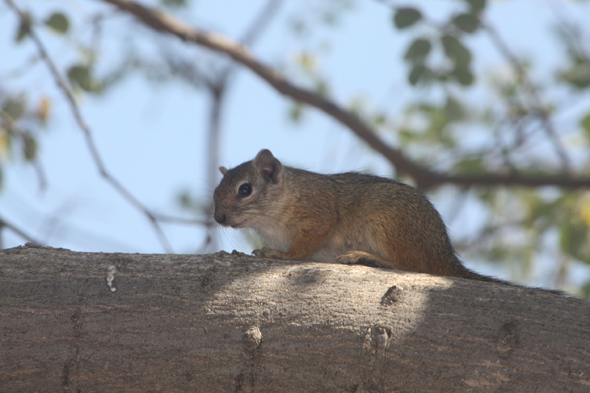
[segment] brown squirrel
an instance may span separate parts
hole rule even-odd
[[[214,193],[215,212],[214,217],[219,224],[236,228],[253,228],[271,248],[256,249],[253,254],[260,257],[347,263],[377,263],[401,270],[502,283],[506,282],[478,274],[464,267],[458,258],[449,238],[446,227],[439,213],[424,195],[411,186],[389,179],[351,172],[339,174],[324,175],[285,166],[267,149],[262,149],[254,159],[229,170],[224,167],[219,168],[224,176]]]

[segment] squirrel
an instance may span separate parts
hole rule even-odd
[[[258,257],[346,263],[375,264],[406,271],[508,284],[504,281],[475,273],[464,266],[457,256],[442,218],[430,201],[418,190],[408,185],[390,179],[353,172],[325,175],[285,166],[267,149],[262,149],[255,158],[230,170],[220,167],[223,178],[214,191],[214,219],[224,227],[254,229],[270,247],[254,250],[253,254]]]

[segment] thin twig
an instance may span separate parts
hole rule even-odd
[[[197,219],[178,217],[170,216],[154,213],[154,217],[160,222],[165,222],[186,225],[200,225],[208,227],[213,225],[210,221]]]
[[[217,179],[219,163],[221,127],[222,115],[225,101],[224,99],[228,84],[226,84],[227,79],[223,79],[218,85],[212,84],[209,85],[210,99],[210,105],[208,123],[207,154],[207,183],[209,187],[214,188]],[[209,246],[213,250],[217,251],[218,241],[215,230],[213,226],[209,226],[207,230],[205,247]],[[208,218],[212,221],[214,207],[212,199],[206,209]],[[232,74],[226,74],[226,78],[230,76]]]
[[[571,171],[571,165],[570,160],[560,140],[549,114],[543,104],[537,87],[534,83],[528,76],[527,72],[524,66],[516,56],[511,51],[506,43],[492,25],[480,19],[480,23],[483,29],[487,32],[491,39],[498,49],[509,62],[519,78],[522,82],[529,95],[532,100],[532,108],[534,113],[538,115],[543,125],[543,128],[551,141],[560,160],[563,170],[567,172]]]
[[[219,33],[207,32],[191,26],[162,11],[142,5],[130,0],[98,0],[116,6],[121,10],[129,13],[154,30],[171,34],[186,42],[197,44],[227,55],[251,70],[282,94],[316,108],[322,111],[352,131],[386,159],[400,172],[411,176],[419,188],[424,189],[446,183],[464,186],[525,186],[529,187],[554,186],[565,188],[590,188],[590,177],[574,177],[561,174],[544,175],[502,174],[459,175],[435,172],[409,159],[398,149],[387,145],[373,132],[372,128],[352,113],[342,108],[332,101],[314,92],[295,86],[276,70],[266,65],[253,56],[247,49]]]
[[[267,66],[254,57],[246,48],[217,33],[208,32],[192,27],[168,14],[153,8],[147,7],[133,1],[125,0],[100,0],[100,1],[112,4],[124,11],[129,12],[148,26],[157,31],[168,32],[186,42],[194,43],[225,54],[242,64],[265,80],[279,92],[295,100],[300,101],[323,111],[350,129],[393,164],[399,172],[407,173],[415,179],[417,183],[426,186],[432,185],[432,173],[406,158],[400,150],[385,145],[364,122],[351,112],[344,110],[330,100],[312,91],[295,86],[288,81],[277,71]]]
[[[240,41],[241,44],[246,47],[252,47],[262,34],[278,11],[284,2],[283,0],[269,0],[262,10],[252,22],[249,28],[248,28]],[[234,74],[238,63],[232,61],[220,74],[219,80],[227,82],[230,76]]]
[[[470,249],[474,249],[481,246],[486,240],[492,239],[495,234],[506,230],[512,228],[517,228],[515,229],[526,227],[527,225],[524,220],[519,219],[506,222],[494,224],[489,224],[479,230],[477,234],[469,240],[461,242],[456,242],[456,246],[458,249],[462,249],[466,250]]]
[[[37,240],[33,237],[29,235],[25,232],[14,225],[8,222],[4,219],[0,217],[0,232],[3,228],[7,228],[28,242],[34,243],[39,245],[43,245],[43,243]]]
[[[116,179],[108,172],[94,142],[90,129],[83,118],[73,95],[44,46],[40,39],[32,27],[28,23],[26,16],[15,4],[12,0],[5,0],[8,6],[14,10],[18,15],[22,23],[28,25],[28,33],[35,45],[42,59],[48,68],[57,85],[64,95],[70,106],[71,111],[77,123],[84,135],[88,148],[101,176],[125,198],[130,203],[147,216],[161,244],[168,253],[172,252],[171,246],[166,237],[153,213],[148,209]]]
[[[24,137],[26,133],[26,132],[19,127],[9,114],[2,109],[0,107],[0,117],[3,121],[9,132],[13,134],[13,136]]]
[[[516,172],[516,168],[513,163],[510,155],[511,152],[504,144],[501,137],[500,129],[503,125],[503,122],[499,122],[499,124],[493,127],[492,135],[495,140],[495,144],[494,149],[499,151],[501,156],[503,160],[504,167],[508,168],[512,173]]]
[[[218,176],[218,169],[219,165],[221,128],[222,115],[225,105],[225,98],[232,79],[238,70],[238,63],[232,61],[215,77],[207,81],[206,85],[211,95],[211,104],[209,121],[208,144],[207,148],[208,154],[208,181],[209,187],[214,187]],[[248,47],[252,47],[262,34],[278,11],[283,2],[282,0],[269,0],[252,22],[241,40],[241,44]],[[206,244],[216,251],[217,248],[217,234],[213,226],[208,227],[206,239]],[[211,220],[214,205],[210,205],[209,210],[210,212],[209,217]]]

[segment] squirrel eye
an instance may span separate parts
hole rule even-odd
[[[252,188],[250,183],[245,183],[241,185],[238,190],[238,196],[241,197],[245,197],[250,195],[252,191]]]

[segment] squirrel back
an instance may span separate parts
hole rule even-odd
[[[354,172],[324,175],[282,165],[268,149],[260,151],[254,160],[246,162],[230,170],[220,168],[224,176],[214,193],[215,220],[222,225],[237,228],[252,228],[272,247],[253,252],[259,256],[303,260],[350,263],[361,262],[377,262],[399,270],[498,282],[502,281],[478,274],[464,267],[458,258],[449,238],[446,227],[439,213],[423,194],[411,186],[389,179]]]

